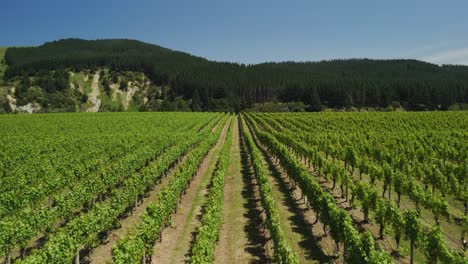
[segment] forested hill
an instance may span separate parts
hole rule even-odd
[[[116,82],[121,80],[111,73],[128,72],[141,72],[151,81],[140,103],[139,110],[177,110],[181,107],[193,110],[237,110],[251,108],[255,103],[272,102],[303,102],[306,106],[306,110],[320,110],[325,107],[330,108],[368,107],[381,108],[400,105],[409,110],[446,109],[454,105],[468,102],[468,66],[441,66],[414,60],[381,60],[355,59],[314,62],[289,62],[248,65],[210,61],[203,58],[134,40],[93,40],[68,39],[51,42],[37,47],[15,48],[8,48],[5,54],[6,70],[4,76],[5,83],[17,86],[15,96],[23,98],[22,102],[27,102],[28,89],[33,86],[35,91],[43,89],[43,109],[50,107],[48,95],[67,92],[71,87],[65,84],[70,72],[94,71],[105,69]],[[45,75],[49,79],[44,81]]]

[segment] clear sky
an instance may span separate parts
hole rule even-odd
[[[173,0],[169,1],[147,0],[28,0],[0,0],[0,26],[0,46],[14,46],[39,45],[47,41],[72,37],[88,39],[117,38],[132,38],[187,52],[213,60],[252,63],[271,61],[297,60],[301,61],[344,58],[413,58],[438,63],[468,64],[468,0],[319,0],[230,0]]]

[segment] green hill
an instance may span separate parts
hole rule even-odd
[[[20,88],[17,94],[20,98],[32,85],[45,91],[47,98],[50,94],[63,93],[67,88],[67,72],[94,72],[99,69],[107,69],[110,73],[133,72],[140,72],[149,79],[148,93],[142,94],[143,98],[137,98],[141,103],[140,110],[217,110],[224,111],[251,108],[257,103],[276,102],[303,102],[306,110],[319,110],[325,107],[330,108],[363,107],[384,108],[390,106],[402,106],[408,110],[445,109],[455,104],[468,102],[468,67],[447,65],[441,66],[415,60],[382,60],[354,59],[311,62],[296,62],[266,63],[251,65],[211,61],[185,53],[138,41],[121,39],[97,40],[67,39],[46,43],[38,47],[8,48],[5,54],[7,65],[4,80]],[[43,108],[49,108],[46,103]]]

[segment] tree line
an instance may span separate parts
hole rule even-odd
[[[145,73],[154,84],[171,87],[164,99],[171,101],[181,98],[191,101],[191,107],[195,110],[232,110],[237,111],[252,107],[255,103],[274,102],[303,102],[309,111],[318,111],[325,107],[335,108],[356,107],[388,107],[396,102],[409,110],[439,109],[444,110],[456,103],[468,103],[468,66],[446,65],[440,66],[416,60],[384,60],[354,59],[313,62],[273,62],[251,65],[211,61],[185,53],[134,40],[117,39],[109,40],[96,40],[66,39],[47,43],[38,47],[8,48],[4,57],[8,65],[4,78],[6,81],[27,76],[36,76],[42,72],[60,69],[79,70],[106,67],[112,70],[140,71]],[[59,81],[55,89],[52,80],[44,80],[48,92],[60,91],[63,87],[62,74],[58,74]]]

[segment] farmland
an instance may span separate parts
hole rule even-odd
[[[462,241],[468,237],[468,112],[316,113],[238,113],[155,113],[79,113],[0,116],[0,256],[7,263],[324,263],[468,263],[468,254]]]

